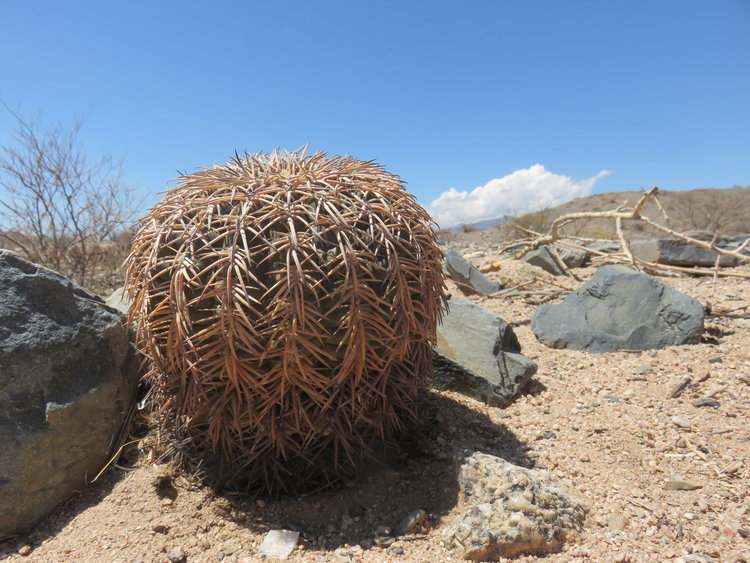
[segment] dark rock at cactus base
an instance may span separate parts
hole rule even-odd
[[[57,273],[23,259],[13,252],[0,250],[0,539],[20,533],[30,528],[92,479],[107,462],[119,431],[135,398],[138,378],[138,362],[121,315],[104,304],[99,298]]]
[[[470,293],[475,292],[489,295],[495,293],[500,290],[500,285],[490,280],[466,260],[457,251],[449,251],[445,257],[445,267],[449,275],[459,286],[464,291]]]
[[[455,296],[451,296],[447,312],[437,330],[437,353],[433,363],[435,374],[433,386],[439,389],[454,390],[483,401],[492,406],[507,406],[537,371],[537,364],[521,353],[521,347],[511,325],[487,309]]]

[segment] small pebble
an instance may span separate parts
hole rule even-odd
[[[168,553],[167,556],[171,563],[181,563],[185,562],[187,558],[185,552],[180,548],[176,548]]]
[[[300,535],[298,531],[282,530],[272,530],[267,533],[262,542],[259,548],[259,553],[265,557],[283,560],[288,558],[297,545]]]
[[[628,522],[628,518],[622,512],[618,510],[609,515],[608,522],[608,528],[612,531],[622,532],[626,527]]]
[[[664,486],[664,490],[675,490],[686,491],[695,490],[703,487],[703,485],[699,483],[694,481],[678,479],[674,479],[667,482]]]
[[[679,427],[689,429],[692,427],[692,422],[687,418],[680,416],[676,415],[671,418],[672,423]]]
[[[408,514],[396,527],[394,530],[394,536],[402,536],[410,532],[415,527],[423,522],[427,518],[427,513],[421,509],[416,509]]]
[[[583,454],[579,456],[579,460],[582,462],[589,462],[591,461],[590,457],[586,454]]]
[[[707,406],[712,407],[716,407],[720,406],[720,402],[716,399],[707,397],[696,400],[691,404],[695,407],[703,407]]]
[[[724,362],[723,361],[722,357],[717,356],[709,359],[708,362],[712,364],[720,363]]]
[[[648,364],[642,364],[635,369],[636,373],[644,374],[647,373],[652,373],[654,370],[652,365]]]
[[[374,540],[374,545],[378,546],[379,547],[388,547],[396,541],[395,538],[391,537],[376,537]]]
[[[380,537],[385,536],[390,536],[391,534],[391,528],[386,526],[378,526],[375,531],[375,535]]]
[[[32,551],[31,545],[25,544],[18,549],[18,554],[22,556],[28,556]]]

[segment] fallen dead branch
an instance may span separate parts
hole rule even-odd
[[[481,271],[485,273],[500,269],[503,263],[509,260],[518,260],[530,252],[542,246],[557,242],[573,248],[582,248],[608,262],[629,264],[637,268],[659,273],[666,272],[683,272],[697,275],[728,276],[750,279],[749,273],[720,270],[720,256],[730,256],[741,262],[750,262],[750,256],[741,253],[750,245],[750,238],[736,249],[721,248],[717,243],[718,236],[707,242],[676,231],[649,218],[641,212],[648,201],[653,200],[668,222],[668,217],[657,197],[659,189],[656,185],[639,199],[632,208],[623,206],[614,210],[596,212],[592,211],[571,213],[560,216],[553,221],[547,234],[540,234],[524,229],[535,237],[511,242],[502,248],[506,252],[517,248],[521,248],[513,257],[484,266]],[[666,265],[642,260],[634,256],[622,227],[625,220],[639,221],[670,236],[718,254],[714,268],[692,268]],[[558,242],[561,236],[560,229],[566,225],[583,219],[611,219],[615,220],[617,234],[622,250],[620,254],[608,254],[565,242]]]

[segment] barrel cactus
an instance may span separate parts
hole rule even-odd
[[[154,407],[214,483],[249,492],[296,490],[330,481],[361,467],[364,461],[393,446],[415,421],[417,393],[431,373],[432,347],[446,298],[440,254],[429,216],[404,189],[402,181],[373,162],[360,161],[347,156],[308,155],[302,151],[236,155],[230,162],[184,176],[140,222],[127,265],[130,314],[147,367],[146,378]]]

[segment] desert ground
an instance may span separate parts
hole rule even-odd
[[[750,320],[750,278],[679,275],[660,279],[699,300],[709,310],[701,343],[652,351],[597,354],[548,348],[537,341],[528,325],[540,299],[558,300],[581,282],[543,276],[519,298],[469,296],[512,324],[526,354],[538,363],[539,371],[522,395],[506,408],[494,408],[452,392],[425,391],[421,407],[421,421],[405,457],[393,465],[376,468],[335,488],[302,497],[274,499],[244,499],[215,492],[175,470],[174,466],[153,456],[154,435],[136,420],[128,443],[116,465],[27,534],[0,543],[0,558],[7,561],[210,562],[259,562],[258,548],[267,530],[282,529],[300,530],[300,541],[289,561],[456,561],[457,553],[443,543],[441,532],[464,507],[454,480],[454,464],[463,452],[481,451],[498,455],[518,465],[548,471],[565,480],[586,501],[589,510],[582,535],[568,540],[561,553],[520,556],[516,561],[686,562],[750,560]],[[385,540],[385,533],[416,508],[426,511],[427,519],[406,537]],[[693,481],[695,490],[670,490],[668,482]],[[693,406],[699,398],[716,398],[719,406]],[[573,271],[583,282],[595,271],[592,267]],[[677,386],[689,378],[689,384],[675,397]],[[750,276],[750,266],[731,269]],[[500,282],[500,271],[487,275]],[[451,293],[462,293],[449,281]]]

